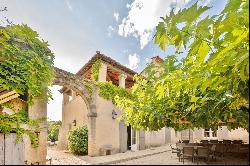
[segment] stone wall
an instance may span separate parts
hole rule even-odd
[[[221,126],[223,127],[219,127],[217,131],[217,137],[205,138],[204,135],[204,129],[201,128],[201,129],[196,128],[192,131],[191,129],[190,136],[190,142],[198,142],[201,140],[208,139],[208,140],[212,139],[216,139],[220,141],[224,140],[222,139],[235,140],[243,140],[243,142],[248,143],[249,143],[249,133],[245,130],[241,128],[240,128],[233,130],[229,131],[226,126]],[[180,132],[176,132],[178,133],[176,137],[176,142],[178,142],[178,140],[182,140],[186,139],[188,140],[189,135],[188,130],[188,129]]]
[[[24,165],[25,163],[25,143],[22,141],[17,142],[19,143],[15,143],[16,138],[16,134],[13,133],[9,134],[4,134],[0,133],[0,165]]]
[[[166,137],[165,139],[166,135],[166,131],[165,128],[160,129],[162,130],[156,131],[145,131],[145,144],[146,148],[157,146],[164,145],[165,143]]]
[[[62,150],[66,150],[67,148],[67,138],[69,130],[77,127],[81,127],[85,125],[88,125],[88,118],[87,116],[88,112],[87,107],[84,101],[81,97],[82,96],[77,96],[74,98],[65,105],[63,107],[62,117],[63,117],[62,121],[62,125],[59,132],[58,149]],[[76,126],[72,123],[75,119],[76,121]]]
[[[97,97],[97,115],[98,115],[96,119],[96,143],[97,147],[100,151],[100,155],[104,154],[103,153],[103,148],[111,147],[112,151],[111,153],[116,153],[120,152],[120,140],[119,127],[120,125],[118,120],[112,118],[112,111],[114,110],[117,114],[118,117],[119,115],[119,110],[114,106],[112,102],[104,99],[100,97]]]

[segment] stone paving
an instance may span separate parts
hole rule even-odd
[[[240,161],[232,159],[220,160],[222,159],[217,159],[217,161],[210,161],[209,164],[201,160],[199,160],[198,164],[197,164],[196,160],[195,163],[192,163],[191,159],[185,159],[183,164],[183,162],[179,162],[178,158],[177,158],[176,154],[172,154],[171,152],[165,152],[159,154],[153,155],[146,157],[141,158],[118,163],[112,164],[114,165],[249,165],[249,162],[244,161]]]
[[[124,153],[118,153],[113,155],[103,156],[94,157],[84,156],[78,157],[84,160],[89,163],[97,165],[104,164],[114,164],[118,162],[126,162],[124,161],[135,159],[149,157],[147,156],[158,154],[165,152],[170,152],[171,150],[169,145],[165,145],[167,146],[156,147],[158,148],[152,148],[144,150],[138,151],[128,151]]]
[[[66,153],[65,151],[60,151],[56,150],[56,147],[48,147],[47,154],[47,156],[52,157],[52,165],[87,165],[89,164],[85,161],[81,159],[79,159],[79,157],[70,153]],[[49,165],[49,162],[45,163],[48,165]]]
[[[116,163],[113,165],[183,165],[183,163],[179,161],[176,155],[177,154],[171,154],[173,153],[169,152],[170,151],[162,153],[153,155],[146,157],[141,158],[127,161],[123,162]],[[184,165],[197,165],[193,163],[192,164],[191,160],[184,160]]]
[[[52,157],[52,165],[108,165],[183,165],[183,163],[178,161],[177,155],[172,153],[169,144],[165,146],[157,147],[139,151],[131,152],[133,151],[128,151],[124,153],[120,153],[112,155],[104,156],[93,157],[85,156],[77,156],[67,152],[63,151],[59,151],[54,147],[48,147],[48,156]],[[249,165],[249,161],[237,161],[233,159],[227,159],[225,160],[218,160],[215,162],[210,162],[211,165]],[[189,160],[185,159],[184,165],[197,165],[197,162],[193,163]],[[205,165],[207,164],[200,160],[199,165]]]

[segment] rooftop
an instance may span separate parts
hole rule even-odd
[[[100,53],[100,51],[96,51],[96,54],[80,69],[76,74],[76,75],[83,76],[88,79],[91,79],[91,68],[94,63],[98,60],[100,60],[104,63],[108,64],[108,73],[107,77],[108,81],[111,81],[117,84],[119,84],[118,75],[122,73],[126,74],[128,76],[126,80],[126,87],[130,87],[133,85],[134,81],[133,80],[133,76],[138,73],[134,71],[121,64],[120,63],[105,55]],[[67,90],[68,91],[66,87],[64,87],[60,90],[59,90],[61,93]]]
[[[109,57],[104,55],[105,54],[102,54],[98,51],[96,51],[96,53],[82,68],[75,74],[80,75],[81,75],[91,68],[92,65],[99,59],[107,63],[112,66],[121,70],[128,74],[133,75],[137,74],[138,73],[130,69],[123,65],[122,65],[118,62]]]

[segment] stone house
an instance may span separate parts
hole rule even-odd
[[[179,132],[174,131],[172,128],[162,128],[161,130],[152,132],[141,130],[139,131],[135,130],[130,126],[126,126],[125,123],[116,119],[120,114],[120,110],[110,101],[104,99],[98,95],[96,97],[96,108],[95,122],[89,120],[91,116],[89,115],[87,105],[79,94],[64,86],[60,91],[63,95],[62,108],[62,125],[59,132],[58,149],[63,150],[67,150],[67,137],[68,131],[74,128],[86,125],[94,131],[94,136],[91,141],[89,140],[89,147],[94,147],[93,153],[89,154],[91,156],[95,156],[113,154],[123,152],[130,150],[140,150],[155,146],[159,146],[168,143],[174,143],[180,140],[188,139],[193,142],[203,139],[217,138],[220,139],[233,139],[234,133],[241,132],[240,139],[244,139],[244,141],[249,141],[248,133],[242,129],[230,132],[224,127],[220,130],[217,131],[216,136],[213,132],[202,129],[191,131],[187,130]],[[106,56],[97,51],[95,55],[76,73],[76,75],[87,79],[91,79],[91,67],[97,60],[101,60],[101,66],[99,70],[98,82],[112,81],[113,84],[126,88],[130,88],[134,85],[133,76],[138,73],[122,65],[109,57]],[[158,56],[152,58],[151,64],[159,65],[164,61]],[[139,74],[146,76],[143,71]],[[209,137],[205,137],[205,136],[209,133]],[[94,143],[95,145],[90,145]]]

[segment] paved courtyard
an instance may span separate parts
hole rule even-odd
[[[59,151],[54,147],[48,147],[48,156],[52,157],[52,165],[104,165],[102,164],[109,165],[164,165],[182,165],[183,163],[178,161],[178,159],[176,155],[171,152],[170,148],[167,144],[166,146],[163,146],[134,152],[130,151],[124,153],[120,153],[112,155],[104,156],[93,157],[85,156],[79,156],[63,151]],[[217,160],[217,162],[211,163],[209,164],[215,165],[219,164],[222,165],[226,165],[230,164],[235,165],[244,165],[249,164],[249,160],[248,163],[244,161],[239,162],[232,159],[228,159],[226,160]],[[184,166],[185,165],[197,165],[197,163],[192,163],[191,160],[185,160]],[[205,163],[201,161],[198,165],[203,165],[207,163]]]

